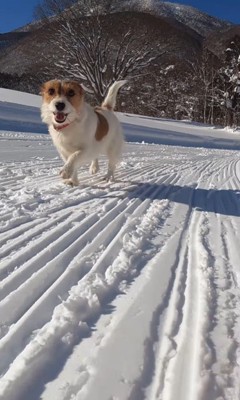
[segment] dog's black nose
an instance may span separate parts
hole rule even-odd
[[[63,111],[65,107],[65,103],[61,102],[57,102],[55,105],[56,109],[59,111]]]

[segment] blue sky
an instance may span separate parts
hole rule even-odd
[[[4,33],[12,30],[22,26],[32,21],[34,8],[38,3],[39,5],[39,0],[0,0],[0,33]]]
[[[32,21],[34,8],[41,1],[37,0],[0,0],[0,33],[7,32],[22,26]],[[178,1],[172,0],[172,2],[177,2],[183,4],[191,5],[211,15],[234,22],[240,24],[240,0],[183,0]]]

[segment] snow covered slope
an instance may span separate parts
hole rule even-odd
[[[218,30],[226,28],[232,25],[230,22],[224,21],[215,17],[209,15],[192,6],[178,3],[174,3],[166,1],[154,0],[131,0],[131,2],[123,0],[125,1],[117,2],[116,10],[122,9],[126,10],[132,9],[137,11],[149,12],[154,15],[155,15],[172,20],[172,22],[181,23],[183,26],[188,27],[202,36],[205,37],[210,33]]]
[[[42,123],[40,117],[39,109],[41,102],[40,96],[33,95],[28,93],[23,93],[13,90],[5,89],[0,87],[0,129],[4,129],[8,130],[28,132],[47,133],[46,127]]]
[[[25,133],[20,130],[10,131],[13,124],[9,119],[9,128],[0,131],[0,400],[196,400],[239,400],[240,326],[240,250],[239,246],[240,226],[240,164],[238,135],[186,123],[120,115],[124,122],[124,127],[132,142],[127,144],[114,184],[105,183],[102,179],[107,160],[100,158],[101,172],[93,177],[88,175],[88,165],[79,169],[80,186],[76,188],[65,187],[58,176],[61,162],[48,135]],[[22,123],[27,124],[28,104],[22,107]],[[167,144],[147,144],[134,142],[135,138],[154,143],[169,140]],[[14,111],[14,105],[8,97],[8,102]]]

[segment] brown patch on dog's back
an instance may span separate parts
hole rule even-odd
[[[107,120],[102,114],[100,110],[102,109],[100,107],[96,107],[95,110],[94,110],[98,118],[98,122],[96,131],[95,136],[95,137],[97,141],[101,141],[107,134],[109,129],[108,121]]]

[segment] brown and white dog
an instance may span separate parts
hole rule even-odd
[[[116,82],[110,87],[106,97],[101,106],[94,109],[84,101],[84,92],[82,87],[78,82],[67,80],[52,80],[43,84],[41,90],[43,101],[41,109],[42,120],[48,125],[52,140],[64,162],[65,163],[60,173],[65,184],[72,185],[78,185],[77,168],[84,163],[91,161],[90,171],[91,175],[95,173],[99,170],[98,159],[99,154],[105,154],[108,158],[108,171],[105,179],[110,180],[114,180],[114,172],[121,155],[124,142],[121,126],[117,118],[113,112],[116,102],[117,93],[120,88],[127,81],[120,81]]]

